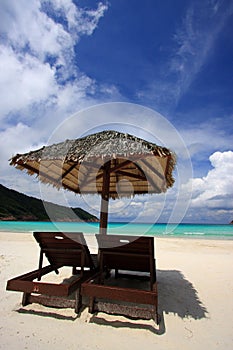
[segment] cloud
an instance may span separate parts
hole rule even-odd
[[[95,81],[80,71],[75,60],[74,49],[82,35],[91,35],[98,25],[100,19],[107,9],[107,5],[99,3],[96,9],[83,9],[77,6],[71,1],[58,0],[54,1],[44,0],[19,1],[15,0],[9,1],[3,0],[0,5],[1,15],[0,31],[2,42],[0,49],[0,63],[3,68],[0,80],[1,98],[0,116],[3,120],[8,119],[13,112],[16,119],[16,112],[21,116],[26,114],[25,110],[40,105],[41,109],[45,105],[53,106],[54,110],[65,107],[73,100],[73,96],[77,95],[75,102],[84,96],[90,95],[95,92]]]
[[[98,25],[100,19],[107,9],[107,5],[100,2],[95,9],[83,9],[75,5],[73,1],[58,0],[54,1],[44,0],[31,0],[11,1],[3,0],[0,4],[1,17],[0,28],[1,41],[0,50],[0,65],[5,68],[1,70],[0,81],[0,90],[1,100],[0,111],[2,138],[12,137],[12,126],[16,124],[17,132],[22,131],[22,135],[18,135],[18,149],[24,149],[27,145],[23,137],[23,130],[17,127],[21,123],[28,127],[28,134],[37,135],[37,140],[46,140],[54,127],[70,114],[95,102],[94,95],[97,89],[96,81],[79,70],[74,53],[74,48],[82,35],[91,35]],[[116,92],[112,89],[111,91],[106,88],[102,88],[102,96],[110,96]],[[11,144],[15,144],[14,139]]]
[[[45,64],[35,57],[27,53],[23,55],[16,53],[11,47],[1,46],[0,49],[0,65],[4,68],[1,73],[0,77],[1,95],[0,116],[4,119],[8,117],[10,113],[14,113],[23,109],[35,103],[38,104],[51,98],[52,95],[57,93],[57,88],[55,80],[55,70],[46,63]]]
[[[41,1],[37,0],[33,0],[29,2],[24,0],[20,1],[14,0],[9,2],[9,1],[4,0],[1,3],[1,10],[4,20],[0,27],[2,35],[5,37],[5,43],[12,46],[16,52],[22,51],[23,49],[27,52],[29,51],[31,55],[35,56],[42,61],[45,61],[47,55],[54,55],[59,58],[58,61],[61,65],[63,63],[67,50],[73,49],[74,41],[72,37],[64,28],[60,23],[56,23],[56,21],[48,16],[41,8]]]
[[[212,167],[207,173],[206,176],[193,178],[181,186],[183,193],[192,189],[192,197],[189,203],[183,222],[194,223],[228,224],[232,220],[233,214],[232,198],[233,198],[232,178],[233,164],[233,151],[228,151],[222,152],[216,151],[208,158]]]
[[[9,1],[1,0],[1,7],[2,19],[0,27],[1,32],[4,36],[6,41],[12,45],[16,49],[20,49],[25,48],[30,49],[31,53],[45,60],[47,55],[54,55],[59,58],[58,64],[65,64],[64,59],[68,59],[75,45],[82,35],[91,35],[97,27],[100,19],[104,14],[108,7],[104,4],[100,2],[96,9],[88,10],[77,6],[70,0],[32,0],[29,2],[25,0],[18,1],[14,0]]]
[[[233,164],[233,151],[228,151],[226,152],[216,152],[211,155],[209,159],[213,168],[207,174],[207,175],[201,178],[194,178],[187,184],[188,188],[192,184],[193,192],[193,197],[191,201],[191,208],[206,208],[211,209],[233,210],[232,204],[233,192],[232,182]]]
[[[108,7],[107,4],[100,2],[95,10],[86,8],[84,9],[77,6],[70,0],[42,0],[42,6],[47,14],[52,14],[56,13],[57,18],[59,16],[65,18],[67,22],[67,27],[69,30],[76,38],[84,34],[88,35],[92,35],[92,34],[97,27],[99,22],[100,18],[104,16],[104,14]],[[78,22],[78,27],[76,26]]]
[[[16,181],[21,181],[18,179],[22,179],[24,174],[21,174],[12,167],[9,166],[9,159],[17,153],[22,153],[27,152],[31,150],[40,148],[43,144],[39,140],[37,136],[37,130],[34,129],[21,122],[20,122],[15,125],[13,125],[5,130],[0,131],[0,149],[1,171],[1,183],[5,182],[6,186],[8,185],[12,185],[14,184],[16,188]],[[23,192],[27,191],[30,193],[29,189],[30,185],[26,185]],[[28,179],[29,183],[32,179]],[[20,187],[22,189],[22,183]],[[25,181],[22,182],[25,184]]]

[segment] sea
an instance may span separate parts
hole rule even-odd
[[[166,237],[189,238],[216,239],[233,240],[233,225],[195,224],[159,224],[123,222],[113,223],[108,223],[108,234],[134,235],[139,236],[145,235],[157,237]],[[0,232],[18,232],[31,233],[35,231],[44,231],[51,232],[49,231],[62,232],[82,232],[85,234],[97,234],[99,230],[99,223],[77,222],[42,222],[32,221],[34,222],[26,221],[0,221]]]

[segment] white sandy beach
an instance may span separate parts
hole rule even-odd
[[[6,291],[6,283],[8,279],[35,269],[38,265],[39,248],[31,234],[19,233],[0,233],[0,239],[1,316],[0,323],[0,349],[77,349],[81,350],[94,349],[131,349],[136,350],[149,349],[210,349],[233,349],[233,275],[232,271],[233,261],[233,241],[161,238],[156,238],[157,271],[159,294],[159,309],[162,316],[162,321],[159,327],[152,321],[134,320],[118,316],[112,316],[101,313],[94,316],[89,314],[86,307],[78,318],[72,309],[55,309],[32,304],[25,307],[21,306],[22,293],[18,292]]]

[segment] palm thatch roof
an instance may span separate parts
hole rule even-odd
[[[102,193],[104,163],[109,162],[110,179],[109,196],[115,198],[147,193],[157,193],[164,192],[173,185],[174,181],[172,174],[175,164],[175,155],[169,149],[162,147],[129,134],[109,130],[97,133],[81,138],[73,140],[67,140],[63,142],[49,146],[45,146],[37,150],[22,154],[17,154],[10,160],[10,164],[21,170],[25,170],[31,175],[36,174],[42,182],[51,184],[58,188],[62,187],[77,193]]]

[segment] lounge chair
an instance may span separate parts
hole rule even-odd
[[[81,233],[34,232],[34,236],[40,247],[39,267],[38,269],[12,279],[7,282],[7,290],[19,291],[23,292],[22,306],[32,303],[38,303],[46,306],[61,307],[70,307],[75,309],[76,313],[78,313],[82,304],[82,299],[80,293],[80,289],[81,283],[91,276],[94,272],[95,268],[93,260],[85,241],[83,233]],[[58,275],[59,269],[65,266],[71,266],[73,274],[78,276],[72,276],[69,281],[63,282],[59,284],[55,283],[39,282],[43,276],[53,271],[55,271]],[[43,260],[44,254],[50,264],[44,267],[43,266]],[[75,292],[75,299],[67,298],[72,292]]]
[[[89,297],[89,312],[93,313],[100,311],[112,314],[116,314],[145,319],[154,319],[159,325],[158,304],[158,299],[155,262],[154,253],[154,239],[151,237],[141,237],[117,235],[96,235],[99,248],[99,272],[83,283],[81,287],[81,294]],[[130,282],[127,287],[119,286],[120,282],[120,278],[123,270],[128,272],[122,276],[125,277],[137,278],[146,273],[149,278],[149,285],[146,290],[141,288],[139,281],[135,288],[131,288]],[[105,278],[113,268],[115,271],[115,276],[117,279],[115,285],[111,285],[110,279]]]

